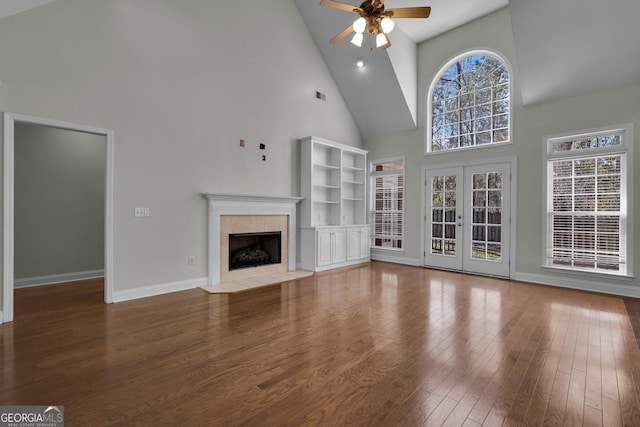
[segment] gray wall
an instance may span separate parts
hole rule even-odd
[[[519,86],[519,77],[509,12],[507,8],[421,44],[418,49],[418,81],[419,87],[418,130],[366,140],[364,145],[371,160],[401,155],[406,155],[406,208],[405,252],[401,254],[375,250],[373,254],[399,256],[402,262],[423,264],[420,251],[421,233],[422,168],[474,160],[513,156],[517,158],[517,194],[511,196],[517,198],[516,263],[517,278],[542,283],[562,283],[566,281],[580,281],[584,289],[592,289],[607,283],[638,292],[639,280],[628,281],[620,279],[594,278],[543,271],[542,264],[543,160],[544,136],[633,122],[635,129],[635,159],[630,159],[629,164],[640,165],[640,151],[637,147],[640,142],[640,85],[633,85],[531,106],[523,108]],[[426,105],[429,86],[441,67],[453,57],[462,52],[474,48],[488,48],[496,50],[506,57],[513,70],[513,122],[512,145],[486,148],[428,156],[424,155]],[[636,170],[633,186],[635,199],[630,213],[632,217],[640,208],[640,173]],[[639,268],[640,233],[635,233],[635,269]]]
[[[53,3],[0,20],[0,110],[114,130],[114,292],[207,277],[207,205],[200,192],[218,192],[291,196],[299,195],[297,138],[315,135],[360,147],[360,134],[299,13],[294,0],[263,1],[243,0],[222,2],[206,0],[58,0]],[[143,219],[133,217],[134,207],[150,207],[150,217]],[[316,89],[328,95],[325,103],[314,98]],[[267,162],[261,161],[260,143],[266,144]],[[196,265],[188,266],[188,256],[196,256]],[[239,139],[246,139],[246,148],[239,148]]]
[[[14,230],[14,278],[18,279],[101,270],[104,266],[104,227],[106,144],[105,137],[96,135],[33,125],[16,123],[15,127],[14,164],[14,213],[15,217]]]

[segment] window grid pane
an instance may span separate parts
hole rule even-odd
[[[623,222],[626,214],[622,209],[623,194],[622,185],[624,178],[622,166],[626,154],[601,155],[549,161],[551,188],[549,218],[551,236],[549,265],[608,272],[624,272],[625,258],[621,240]],[[551,142],[551,151],[581,151],[619,144],[621,137],[617,134],[566,141]]]
[[[392,249],[402,249],[403,234],[404,226],[403,222],[404,180],[403,170],[404,164],[403,160],[393,160],[393,161],[374,163],[371,170],[372,206],[371,210],[373,231],[372,247]]]
[[[442,73],[434,88],[431,103],[431,151],[448,150],[509,141],[510,116],[509,73],[504,63],[496,57],[480,54],[472,54],[457,61]]]
[[[471,258],[492,261],[502,261],[502,172],[490,172],[488,173],[477,173],[472,175],[472,207],[473,211],[471,233]]]
[[[431,182],[431,192],[432,196],[431,207],[432,224],[431,237],[431,253],[440,255],[451,256],[456,256],[456,212],[457,207],[456,192],[457,183],[455,175],[446,176],[433,176]]]

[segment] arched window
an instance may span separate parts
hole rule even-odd
[[[427,146],[425,152],[434,152],[476,147],[492,144],[510,142],[511,117],[510,96],[511,90],[509,69],[505,61],[495,52],[474,50],[460,55],[448,62],[440,71],[432,83],[429,93],[428,106]]]

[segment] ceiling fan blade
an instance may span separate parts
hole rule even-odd
[[[426,18],[430,17],[431,7],[412,7],[406,8],[390,9],[386,10],[384,14],[391,17],[396,18]]]
[[[331,45],[332,44],[336,44],[347,36],[351,33],[353,32],[353,27],[354,26],[350,25],[341,32],[330,40]]]
[[[321,0],[320,3],[321,6],[325,6],[345,11],[358,13],[363,11],[362,10],[362,9],[358,7],[351,5],[339,2],[332,0]]]

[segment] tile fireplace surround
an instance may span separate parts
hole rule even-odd
[[[247,231],[275,231],[273,230],[259,230],[261,222],[273,225],[275,216],[286,217],[275,223],[284,223],[289,230],[282,230],[288,233],[286,240],[283,233],[283,256],[281,268],[285,271],[296,271],[296,234],[297,230],[296,215],[296,205],[303,198],[297,197],[280,197],[211,193],[202,193],[208,200],[209,213],[208,218],[209,231],[208,240],[209,251],[208,258],[209,271],[208,280],[208,285],[217,285],[221,283],[221,276],[228,276],[228,268],[223,264],[228,261],[227,253],[223,254],[228,248],[228,243],[222,236],[224,232],[227,237],[229,232],[241,232],[242,224],[246,224]],[[269,266],[250,269],[255,274],[270,273],[264,270]],[[264,221],[260,221],[259,216],[266,216]],[[234,224],[232,230],[225,224]]]

